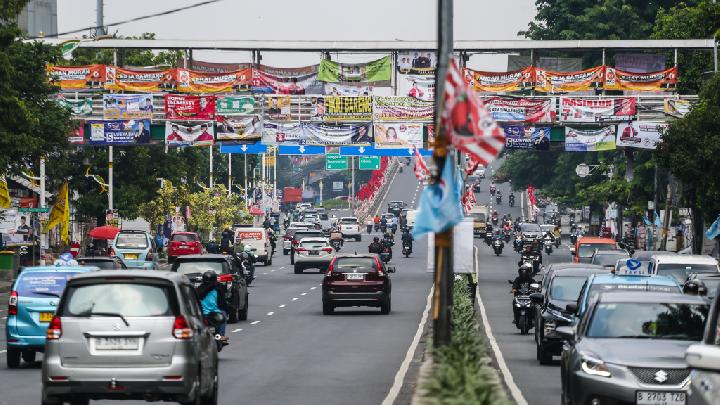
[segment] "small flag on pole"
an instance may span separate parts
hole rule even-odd
[[[422,181],[426,179],[429,175],[429,170],[424,160],[420,154],[418,148],[415,148],[415,156],[414,161],[415,159],[414,173],[417,179]]]

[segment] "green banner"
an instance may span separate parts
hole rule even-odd
[[[366,63],[356,64],[350,64],[334,62],[329,60],[321,60],[319,68],[318,80],[331,83],[344,82],[365,82],[369,83],[384,82],[390,82],[392,68],[390,55],[380,59]]]
[[[359,156],[359,170],[380,170],[380,156]]]
[[[216,115],[250,114],[255,113],[255,99],[251,96],[225,96],[216,98]]]
[[[326,170],[348,170],[348,161],[347,157],[342,157],[338,154],[325,154],[326,162]]]

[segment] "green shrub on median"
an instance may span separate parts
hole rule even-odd
[[[496,372],[490,367],[486,343],[484,339],[480,334],[474,312],[473,304],[469,296],[467,283],[465,279],[456,279],[454,286],[453,324],[452,343],[448,346],[432,350],[433,366],[431,373],[423,387],[425,394],[424,399],[430,404],[481,404],[504,405],[510,403],[506,396],[503,388],[500,384]]]

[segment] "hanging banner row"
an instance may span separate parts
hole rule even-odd
[[[290,156],[303,155],[319,155],[334,154],[345,157],[358,156],[362,159],[364,157],[381,156],[410,157],[414,156],[415,152],[414,148],[402,149],[387,149],[377,148],[373,145],[363,146],[341,146],[338,148],[332,148],[333,152],[329,153],[330,147],[314,145],[279,145],[277,148],[277,154]],[[268,153],[270,150],[267,145],[262,143],[229,145],[224,143],[220,145],[220,153],[243,154],[257,154]],[[433,150],[422,148],[417,151],[423,156],[431,156]]]

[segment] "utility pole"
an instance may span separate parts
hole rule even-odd
[[[453,286],[454,279],[453,270],[453,229],[451,228],[435,234],[434,259],[435,274],[433,300],[433,343],[435,347],[443,346],[449,344],[451,340],[451,322]],[[449,139],[440,123],[440,119],[444,105],[444,96],[445,78],[453,49],[453,0],[438,0],[438,19],[437,23],[438,33],[437,67],[436,72],[435,95],[435,114],[434,118],[436,137],[433,155],[437,170],[434,181],[439,183],[448,153]]]
[[[232,153],[228,153],[228,196],[232,195]]]
[[[351,199],[350,199],[352,203],[351,207],[355,207],[355,161],[354,156],[351,156],[351,162],[350,160],[351,166]]]
[[[113,156],[114,150],[111,144],[108,148],[108,209],[112,212],[114,209],[114,191],[113,168],[114,158]],[[113,65],[117,67],[117,49],[113,49]],[[98,3],[101,4],[103,0],[98,0]],[[100,13],[99,16],[100,20],[102,20],[102,16]]]
[[[95,33],[96,37],[108,34],[104,25],[104,0],[96,0],[96,31]]]
[[[213,145],[210,145],[209,148],[209,187],[212,188],[214,184],[213,181]]]

